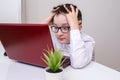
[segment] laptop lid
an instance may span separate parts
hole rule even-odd
[[[46,67],[46,65],[41,58],[42,56],[43,58],[43,52],[49,48],[49,49],[53,49],[53,46],[51,37],[48,25],[44,24],[0,24],[0,39],[9,58],[12,59],[16,60],[21,62],[30,64],[42,67]]]

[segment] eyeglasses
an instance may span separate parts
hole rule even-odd
[[[65,33],[70,31],[70,27],[68,26],[60,26],[62,27],[55,26],[51,26],[51,30],[56,33],[59,31],[60,28],[61,32]]]

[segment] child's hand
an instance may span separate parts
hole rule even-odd
[[[78,13],[78,9],[76,7],[76,11],[72,5],[70,6],[71,8],[71,12],[64,4],[64,6],[68,13],[66,14],[65,14],[69,24],[71,28],[71,30],[77,29],[81,29],[81,26],[79,24],[78,17],[77,19]]]
[[[45,24],[49,24],[47,25],[51,24],[52,21],[56,13],[54,11],[58,10],[60,8],[58,7],[54,8],[53,7],[52,13],[49,15],[51,16],[49,16],[43,21],[41,23]]]
[[[50,16],[48,16],[45,20],[40,23],[45,24],[49,24],[47,25],[51,24],[53,18],[55,14],[56,13],[51,13]]]

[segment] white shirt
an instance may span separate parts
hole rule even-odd
[[[71,30],[70,33],[70,44],[60,44],[57,40],[54,34],[52,32],[52,36],[54,47],[60,50],[64,53],[65,56],[69,56],[70,57],[71,65],[73,68],[82,68],[84,67],[91,62],[93,58],[93,54],[95,45],[95,42],[93,38],[87,35],[80,32],[80,30]]]

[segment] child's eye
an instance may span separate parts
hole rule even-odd
[[[65,30],[69,30],[70,27],[67,26],[63,26],[62,29]]]

